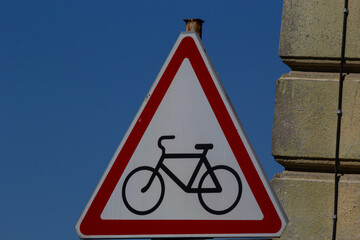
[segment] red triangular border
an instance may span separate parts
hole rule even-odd
[[[274,234],[280,231],[282,227],[282,222],[250,157],[216,86],[196,44],[194,39],[189,36],[185,36],[181,41],[174,53],[152,94],[145,106],[127,139],[99,189],[91,204],[80,223],[79,228],[81,233],[85,236],[141,236],[208,235],[231,235],[238,236],[242,234],[246,235],[267,234]],[[263,220],[103,220],[100,216],[116,186],[131,157],[139,143],[170,85],[182,63],[185,58],[188,58],[204,92],[227,140],[238,162],[258,204],[264,216]]]

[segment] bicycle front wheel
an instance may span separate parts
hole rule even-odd
[[[239,176],[234,169],[224,165],[219,165],[213,167],[205,172],[201,178],[199,182],[199,190],[198,195],[200,203],[204,209],[210,213],[217,215],[222,215],[230,212],[236,207],[240,200],[242,193],[242,184]],[[211,171],[214,173],[219,182],[221,187],[221,191],[217,192],[206,192],[200,190],[202,189],[209,188],[205,186],[213,186],[214,183],[210,175]]]
[[[151,213],[157,209],[160,205],[164,197],[165,190],[165,186],[164,181],[161,175],[154,168],[146,166],[142,166],[135,169],[125,178],[122,189],[122,195],[123,201],[128,210],[135,214],[140,215],[146,215]],[[149,182],[149,178],[155,173],[155,177],[151,185],[151,186],[144,191],[145,187]]]

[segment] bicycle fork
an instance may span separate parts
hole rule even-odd
[[[149,189],[151,185],[154,180],[156,175],[159,171],[160,168],[163,163],[164,158],[164,154],[162,154],[160,159],[157,165],[154,170],[155,170],[151,176],[148,183],[141,189],[141,192],[144,193]]]

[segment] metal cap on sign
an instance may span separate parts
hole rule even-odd
[[[195,18],[193,19],[184,19],[184,20],[186,23],[186,31],[194,31],[198,34],[201,39],[202,37],[202,23],[204,23],[204,20]]]

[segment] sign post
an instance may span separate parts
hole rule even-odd
[[[200,38],[195,32],[185,32],[180,35],[140,109],[134,119],[82,214],[75,227],[80,238],[129,238],[210,237],[279,237],[287,224],[287,218],[271,187],[236,115],[217,75],[206,53]]]

